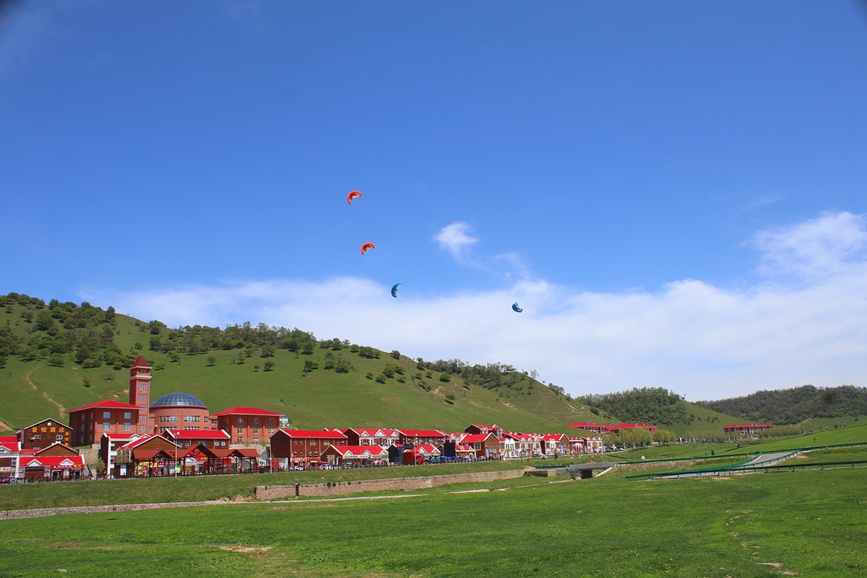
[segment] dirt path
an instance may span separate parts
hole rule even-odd
[[[46,393],[42,391],[42,396],[51,404],[57,408],[59,417],[63,417],[67,410],[60,404],[54,400]],[[24,375],[25,379],[33,390],[34,392],[38,391],[37,386],[33,382],[30,376],[36,368],[32,369]]]

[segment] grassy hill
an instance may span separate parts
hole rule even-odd
[[[166,393],[181,391],[200,397],[212,412],[239,406],[254,406],[287,414],[295,427],[306,428],[366,426],[436,428],[461,431],[470,423],[494,423],[515,431],[569,432],[568,423],[598,419],[587,407],[517,371],[499,375],[501,383],[475,385],[472,380],[434,369],[431,363],[334,340],[313,340],[305,352],[239,342],[216,349],[200,345],[204,338],[191,328],[198,345],[169,349],[165,344],[184,336],[156,322],[145,322],[121,315],[113,315],[110,322],[103,319],[101,309],[91,313],[96,325],[65,330],[55,327],[55,336],[37,326],[44,311],[57,311],[62,304],[45,305],[41,300],[23,297],[3,303],[0,309],[0,327],[23,344],[16,356],[6,356],[0,375],[0,431],[20,428],[45,418],[68,420],[64,411],[106,398],[128,402],[128,369],[133,359],[142,353],[153,367],[152,401]],[[98,359],[93,351],[85,360],[82,351],[88,331],[112,346]],[[63,354],[50,353],[62,339],[79,341]],[[180,352],[185,347],[201,352]]]

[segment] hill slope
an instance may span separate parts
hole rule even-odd
[[[830,388],[818,388],[812,385],[805,385],[797,388],[769,391],[760,391],[747,396],[716,401],[702,401],[697,403],[701,406],[713,410],[727,413],[754,422],[796,424],[815,418],[831,418],[867,415],[867,388],[848,385]]]
[[[294,425],[303,428],[364,426],[437,428],[462,431],[470,423],[494,423],[514,431],[568,432],[568,423],[595,419],[589,408],[507,366],[469,367],[460,364],[412,360],[395,352],[387,353],[335,339],[319,340],[307,332],[247,324],[227,328],[189,327],[171,330],[158,321],[144,322],[85,304],[57,303],[15,294],[0,298],[0,388],[3,400],[0,410],[0,430],[20,428],[45,418],[67,420],[66,410],[104,399],[128,400],[128,366],[142,353],[153,367],[152,400],[168,392],[183,391],[201,398],[213,412],[239,406],[255,406],[287,414]]]

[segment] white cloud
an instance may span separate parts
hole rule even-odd
[[[853,258],[857,258],[867,244],[867,233],[864,216],[845,212],[824,214],[817,218],[776,230],[759,232],[752,240],[752,244],[764,253],[760,269],[769,274],[793,274],[805,277],[823,276],[846,270]]]
[[[853,257],[864,243],[865,225],[863,218],[841,212],[778,231],[757,235],[755,246],[765,251],[762,263],[772,260],[781,269],[810,272],[810,280],[793,287],[767,282],[743,290],[729,290],[691,279],[673,281],[655,292],[590,293],[538,280],[522,279],[503,289],[462,293],[430,299],[407,293],[393,300],[386,287],[361,278],[336,278],[324,281],[282,280],[225,283],[217,287],[189,286],[149,292],[86,294],[88,300],[146,320],[159,319],[173,326],[192,324],[224,325],[249,321],[312,331],[318,338],[337,338],[429,360],[459,358],[471,363],[503,362],[522,370],[538,370],[540,378],[578,394],[618,391],[638,387],[665,387],[692,400],[715,399],[748,394],[757,390],[795,387],[809,382],[817,386],[864,385],[867,369],[867,266]],[[517,299],[525,313],[513,313],[509,305]],[[459,227],[447,239],[461,238],[463,229]],[[818,276],[822,270],[833,269],[834,275]]]
[[[479,241],[470,235],[471,228],[468,223],[461,221],[457,221],[446,226],[439,230],[434,237],[435,242],[443,249],[449,252],[456,261],[461,262],[465,261],[465,254],[468,248]]]

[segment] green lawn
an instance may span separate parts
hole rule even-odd
[[[425,577],[614,576],[751,577],[783,575],[821,577],[861,576],[867,572],[867,500],[864,469],[669,481],[631,482],[620,474],[564,483],[506,484],[507,490],[478,493],[432,493],[416,498],[346,501],[314,501],[216,506],[108,514],[64,515],[37,519],[0,521],[0,576],[42,576],[63,571],[70,576],[154,576],[172,574],[230,576],[406,576]]]

